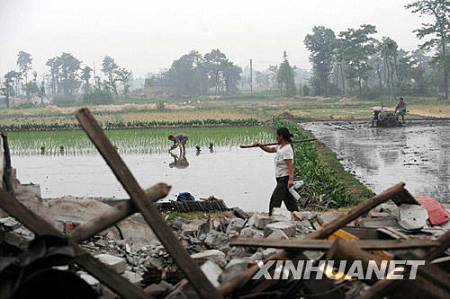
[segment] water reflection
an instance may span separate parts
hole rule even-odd
[[[370,128],[367,123],[334,122],[330,123],[310,123],[302,125],[307,129],[312,131],[315,136],[335,151],[346,169],[351,171],[376,192],[380,192],[398,182],[403,181],[407,184],[407,188],[415,195],[430,195],[444,202],[450,202],[450,134],[448,134],[450,127],[450,121],[416,121],[399,128]]]
[[[189,163],[186,157],[186,151],[184,150],[180,150],[179,153],[179,155],[177,155],[169,151],[170,156],[174,159],[174,161],[168,164],[170,168],[185,169],[189,167]]]

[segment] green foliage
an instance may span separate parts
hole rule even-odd
[[[213,89],[214,95],[230,95],[235,94],[238,90],[237,86],[241,77],[242,69],[229,60],[219,49],[215,49],[203,56],[198,51],[193,51],[181,57],[173,62],[171,67],[168,72],[163,75],[162,82],[162,86],[169,90],[166,92],[174,96],[185,97],[207,95],[210,89]]]
[[[261,126],[261,124],[258,120],[252,119],[240,119],[236,120],[228,119],[207,119],[205,120],[175,121],[137,121],[139,120],[123,122],[125,121],[114,121],[101,123],[103,128],[108,130],[123,129],[138,129],[159,128],[192,127],[217,127],[240,126]],[[33,123],[19,123],[21,124],[4,125],[0,125],[0,131],[8,132],[9,131],[17,132],[24,131],[47,131],[70,130],[80,129],[79,124],[67,123],[39,124]],[[64,98],[67,102],[68,106],[74,99]]]
[[[443,83],[442,88],[444,92],[444,98],[448,100],[450,57],[447,49],[450,43],[450,4],[448,0],[418,0],[406,6],[407,9],[411,9],[413,13],[417,13],[423,16],[431,16],[434,22],[422,23],[422,27],[415,31],[417,36],[420,39],[429,38],[421,46],[422,49],[427,50],[436,50],[437,54],[434,58],[435,62],[439,65],[443,73]]]
[[[307,199],[308,207],[318,209],[324,209],[345,207],[355,204],[357,200],[353,194],[347,188],[335,172],[322,163],[315,147],[313,143],[303,143],[293,145],[295,156],[294,166],[296,176],[300,177],[305,182],[305,186],[302,188],[301,197]],[[296,140],[309,139],[310,137],[301,130],[296,125],[278,118],[275,122],[275,127],[287,127],[293,133]]]
[[[334,58],[334,53],[336,46],[336,37],[334,31],[323,26],[315,26],[313,29],[313,33],[306,36],[304,42],[306,47],[311,53],[310,60],[313,65],[313,71],[314,75],[312,79],[314,90],[314,94],[319,95],[329,95],[330,90],[330,76],[333,68]]]
[[[284,50],[283,57],[283,61],[280,65],[278,69],[277,79],[282,95],[287,97],[291,97],[296,95],[296,87],[294,77],[294,72],[287,58],[287,54]]]
[[[125,153],[143,153],[166,152],[170,143],[167,139],[168,135],[180,132],[189,136],[188,148],[197,145],[203,148],[208,147],[210,142],[217,146],[237,146],[241,144],[247,144],[257,140],[264,142],[269,142],[273,137],[273,133],[270,128],[249,126],[251,127],[224,127],[180,128],[144,129],[136,130],[132,129],[114,130],[109,130],[105,132],[113,144],[119,151]],[[95,153],[96,150],[83,131],[79,130],[65,130],[66,131],[26,132],[11,132],[9,135],[10,144],[13,154],[23,155],[30,154],[41,154],[41,146],[45,149],[44,154],[59,154],[61,145],[65,150],[65,154],[76,154]]]

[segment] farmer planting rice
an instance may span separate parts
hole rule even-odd
[[[283,201],[289,211],[298,211],[298,206],[295,199],[289,190],[294,185],[294,164],[293,166],[294,152],[291,145],[293,136],[287,128],[283,127],[276,130],[276,137],[278,145],[274,147],[261,144],[255,141],[254,145],[259,147],[264,151],[268,153],[276,153],[275,158],[275,175],[277,183],[270,200],[269,207],[269,215],[272,215],[273,208],[280,207]]]
[[[169,135],[168,138],[171,141],[173,141],[173,144],[169,150],[170,151],[178,147],[180,148],[180,152],[182,155],[185,151],[185,146],[188,140],[188,138],[187,136],[182,134],[177,134],[179,135]]]

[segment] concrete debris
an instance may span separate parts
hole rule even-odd
[[[128,279],[131,283],[136,284],[140,283],[141,282],[143,278],[142,275],[139,274],[131,271],[126,270],[122,275],[124,277]]]
[[[109,266],[114,269],[114,271],[120,274],[124,273],[127,267],[127,265],[125,259],[115,256],[107,254],[100,254],[95,256],[98,259],[103,263]]]
[[[246,221],[241,218],[232,218],[226,230],[227,235],[228,234],[239,233],[244,226],[245,222]]]
[[[220,249],[224,247],[228,246],[229,241],[229,237],[224,233],[217,231],[213,231],[209,233],[204,241],[204,242],[208,248],[213,249]]]
[[[272,212],[272,220],[275,221],[288,221],[292,220],[292,216],[291,212],[285,209],[281,208],[274,208]]]
[[[272,223],[272,218],[268,216],[262,215],[255,215],[254,223],[254,227],[258,228],[259,229],[264,229],[268,224]]]
[[[398,222],[400,226],[406,230],[410,231],[419,230],[427,226],[428,213],[426,209],[422,206],[418,205],[407,204],[403,204],[399,206],[399,220]]]
[[[244,227],[240,232],[240,237],[243,238],[251,238],[260,239],[264,238],[264,234],[263,231],[259,230],[249,227]]]
[[[308,234],[320,228],[322,224],[333,220],[339,213],[320,213],[304,211],[292,213],[282,209],[276,209],[272,217],[262,214],[254,214],[245,220],[228,214],[217,218],[208,217],[188,220],[180,218],[168,220],[178,238],[214,286],[234,280],[257,262],[272,257],[278,249],[230,246],[231,236],[247,239],[296,240],[302,239]],[[86,249],[135,285],[142,286],[156,298],[197,298],[195,292],[187,282],[162,244],[156,239],[148,240],[144,246],[131,242],[127,238],[121,239],[115,234],[100,234],[80,244]],[[359,218],[349,224],[355,228],[364,228],[374,230],[388,226],[393,230],[397,230],[399,235],[412,231],[437,238],[445,233],[448,227],[427,227],[428,214],[426,209],[419,205],[402,204],[398,207],[392,204],[383,204],[370,212],[369,217]],[[33,239],[34,235],[11,217],[0,218],[0,232],[5,236],[20,238]],[[103,286],[93,277],[82,271],[77,273],[105,298],[117,298],[111,290]],[[321,259],[324,253],[319,251],[304,250],[303,254],[312,259]],[[69,219],[63,223],[73,223]],[[67,231],[67,227],[60,227]]]
[[[201,263],[207,260],[212,261],[223,267],[226,265],[226,259],[225,255],[222,251],[214,249],[210,250],[207,250],[202,252],[196,253],[191,255],[191,259],[192,258],[201,262]]]
[[[286,235],[288,237],[294,237],[296,234],[296,223],[292,221],[283,221],[279,222],[275,222],[267,225],[264,229],[264,234],[266,237],[270,235],[273,231],[279,230],[283,231]]]
[[[215,263],[209,260],[208,260],[201,266],[201,270],[205,273],[206,276],[213,285],[213,286],[217,287],[220,285],[219,281],[219,277],[222,272],[222,269]]]
[[[283,230],[279,229],[273,229],[275,230],[271,230],[271,231],[267,237],[267,239],[285,240],[289,239],[289,238],[285,232]]]

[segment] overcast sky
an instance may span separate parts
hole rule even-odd
[[[118,64],[132,70],[136,76],[142,76],[149,72],[155,72],[168,67],[174,59],[194,49],[203,53],[217,47],[238,65],[245,66],[252,57],[255,68],[259,69],[280,62],[283,50],[287,51],[291,63],[304,68],[309,68],[308,53],[303,44],[303,39],[315,25],[323,25],[338,31],[368,23],[376,25],[380,36],[389,36],[396,40],[403,49],[412,50],[419,42],[412,31],[424,20],[404,9],[404,5],[412,0],[194,0],[118,0],[0,0],[0,75],[14,68],[18,51],[23,50],[33,54],[33,68],[39,72],[46,71],[45,62],[48,58],[64,52],[70,52],[86,64],[99,66],[104,55],[111,55]]]

